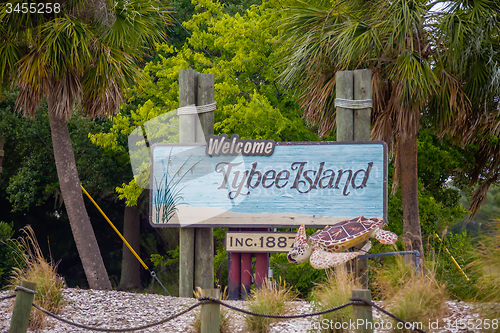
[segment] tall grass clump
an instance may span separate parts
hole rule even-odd
[[[284,315],[288,309],[287,306],[287,302],[293,301],[296,299],[296,295],[291,291],[291,287],[287,286],[286,282],[280,279],[266,282],[260,289],[256,289],[252,291],[248,299],[248,307],[250,312],[272,315]],[[277,319],[253,316],[247,316],[245,317],[247,328],[250,332],[263,333],[269,332],[271,323],[277,321]]]
[[[346,265],[341,265],[332,270],[326,270],[327,278],[324,283],[315,287],[310,295],[313,302],[315,311],[322,311],[348,303],[354,289],[362,289],[361,285],[347,270]],[[353,312],[352,307],[347,307],[340,310],[328,313],[321,316],[321,320],[312,323],[312,327],[317,330],[322,329],[322,332],[332,333],[336,333],[345,331],[341,325],[336,326],[335,323],[338,322],[343,323],[353,319]],[[326,321],[329,325],[323,325]]]
[[[395,264],[377,271],[377,280],[378,292],[381,298],[387,306],[387,310],[407,322],[414,323],[421,329],[428,330],[427,324],[431,321],[442,318],[446,315],[447,309],[446,303],[448,296],[445,285],[437,280],[435,271],[433,267],[433,263],[429,261],[426,262],[425,274],[415,272],[415,266],[406,264],[402,257],[395,257]],[[396,320],[392,322],[393,332],[411,332],[407,329],[399,329]]]
[[[220,307],[220,311],[219,320],[220,326],[219,333],[231,333],[232,331],[230,327],[230,319],[229,310],[224,307]],[[197,310],[195,314],[195,320],[191,323],[191,327],[192,327],[195,333],[201,333],[201,310]],[[200,287],[196,287],[196,290],[193,291],[195,298],[199,299],[201,297],[201,293],[202,289]],[[220,296],[220,300],[227,300],[227,286]]]
[[[500,234],[500,223],[490,236],[484,236],[481,240],[474,254],[475,258],[471,265],[477,270],[481,270],[482,276],[476,281],[479,289],[477,299],[478,300],[489,304],[483,304],[481,309],[487,319],[500,319]],[[493,329],[494,332],[500,332],[500,325],[496,325],[496,329]]]
[[[482,272],[478,271],[473,263],[474,257],[472,254],[477,252],[476,247],[471,238],[466,231],[456,234],[448,232],[442,241],[437,237],[430,237],[430,245],[434,251],[433,259],[436,275],[436,279],[446,285],[447,290],[451,298],[465,301],[475,301],[479,289],[477,280],[482,276]],[[462,273],[453,262],[453,258],[462,269]]]
[[[19,254],[23,261],[21,267],[25,268],[14,268],[11,277],[9,287],[13,289],[23,280],[36,283],[36,288],[37,294],[35,295],[34,302],[43,308],[57,315],[64,304],[62,292],[63,284],[62,279],[57,273],[57,267],[52,260],[48,261],[44,258],[39,245],[32,228],[28,226],[20,230],[25,234],[18,239],[21,250]],[[42,329],[45,325],[45,316],[40,310],[32,309],[31,311],[29,327],[33,330],[37,330]]]

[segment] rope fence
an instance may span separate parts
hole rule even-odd
[[[293,315],[275,315],[256,313],[232,306],[216,298],[208,297],[199,297],[197,303],[175,314],[161,320],[144,325],[132,328],[104,328],[77,323],[61,317],[50,312],[34,303],[31,303],[33,307],[47,315],[66,324],[80,328],[94,331],[105,332],[130,332],[149,328],[163,324],[193,310],[201,305],[205,304],[216,303],[227,308],[244,314],[253,316],[277,319],[291,319],[304,318],[323,315],[332,312],[340,310],[349,306],[360,305],[366,305],[372,307],[397,321],[402,323],[413,331],[421,333],[426,333],[426,332],[413,326],[413,324],[409,323],[394,315],[367,299],[356,297],[351,297],[349,302],[342,305],[318,312],[308,313]],[[24,287],[18,286],[15,290],[21,290],[30,294],[36,294],[36,291]],[[6,297],[0,298],[1,301],[15,297],[15,294]]]
[[[2,301],[16,297],[16,295],[14,294],[12,295],[11,295],[4,297],[0,298],[0,302]]]

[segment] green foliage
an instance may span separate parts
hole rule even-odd
[[[158,278],[169,292],[172,296],[178,294],[179,258],[179,228],[158,228],[155,233],[141,233],[141,245],[144,249],[146,253],[150,254],[150,269],[155,271]],[[146,290],[160,294],[166,294],[165,292],[153,278],[151,284]]]
[[[0,289],[4,287],[8,284],[9,280],[14,268],[20,268],[25,263],[22,259],[23,252],[18,241],[10,239],[14,234],[12,227],[12,223],[9,224],[2,221],[0,221],[0,285]]]
[[[466,301],[473,301],[476,297],[479,290],[477,284],[482,275],[481,272],[474,268],[472,265],[474,258],[473,253],[476,247],[472,240],[465,230],[458,234],[448,233],[442,242],[435,237],[430,239],[430,243],[434,251],[434,255],[428,256],[433,263],[433,269],[436,273],[436,279],[445,285],[448,292],[453,298]],[[470,281],[466,279],[454,264],[450,256],[453,257],[469,279]],[[451,255],[447,255],[446,248]]]
[[[271,268],[273,271],[273,276],[288,281],[291,285],[301,298],[307,298],[313,287],[313,283],[320,283],[325,280],[326,276],[325,270],[318,270],[313,268],[308,262],[297,264],[290,264],[287,259],[287,253],[275,253],[271,255]]]
[[[488,225],[493,225],[492,221],[500,218],[500,186],[497,184],[493,184],[489,189],[486,196],[484,204],[481,207],[478,212],[474,217],[474,221]]]
[[[124,147],[118,148],[124,137],[128,135],[137,127],[158,116],[178,107],[178,70],[184,68],[192,68],[203,73],[211,73],[215,75],[215,99],[217,103],[215,114],[215,133],[237,134],[243,138],[264,138],[279,141],[302,141],[319,140],[318,136],[305,125],[299,109],[291,92],[277,84],[278,71],[276,65],[280,60],[280,32],[270,27],[283,16],[279,2],[273,0],[254,5],[245,10],[243,4],[232,2],[229,10],[223,4],[210,0],[194,1],[195,11],[191,18],[182,24],[193,34],[181,48],[166,44],[158,45],[158,57],[146,65],[143,71],[149,78],[141,87],[129,92],[129,105],[119,114],[110,118],[113,124],[109,132],[90,135],[93,144],[123,152]],[[134,184],[122,184],[121,189],[116,188],[121,197],[128,199],[127,204],[135,204],[139,191]]]
[[[214,272],[215,276],[214,278],[215,284],[221,286],[225,285],[228,280],[228,254],[225,250],[224,242],[225,238],[225,232],[229,229],[225,228],[214,228],[213,231],[215,241],[214,244],[216,250],[216,254],[214,257]]]
[[[179,260],[179,246],[178,246],[173,250],[171,250],[167,251],[167,255],[166,256],[162,256],[158,254],[151,254],[151,262],[157,267],[162,267],[174,265],[178,264]]]

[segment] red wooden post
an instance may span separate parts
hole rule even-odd
[[[240,292],[241,296],[241,299],[246,299],[251,290],[252,280],[252,253],[241,253],[241,288]],[[241,231],[251,231],[251,228],[242,228]]]
[[[256,265],[255,280],[256,288],[261,288],[266,282],[268,266],[268,253],[257,253],[256,255],[255,253],[256,259]]]
[[[241,271],[241,258],[240,253],[232,252],[229,255],[228,272],[229,270],[228,292],[228,300],[240,300]],[[238,230],[233,228],[228,229],[231,230]]]
[[[241,299],[246,299],[249,293],[250,293],[252,281],[252,254],[250,253],[241,253]]]
[[[261,288],[266,282],[267,275],[268,271],[268,253],[258,253],[254,255],[256,256],[255,278],[255,282],[256,288]],[[269,228],[258,228],[257,231],[269,231]]]

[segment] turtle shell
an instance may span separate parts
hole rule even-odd
[[[312,244],[318,244],[326,249],[337,250],[339,244],[350,242],[351,240],[362,237],[377,227],[382,227],[384,223],[383,219],[372,218],[368,219],[361,215],[360,217],[343,221],[332,226],[326,226],[323,230],[319,230],[313,234],[308,238],[308,242]]]

